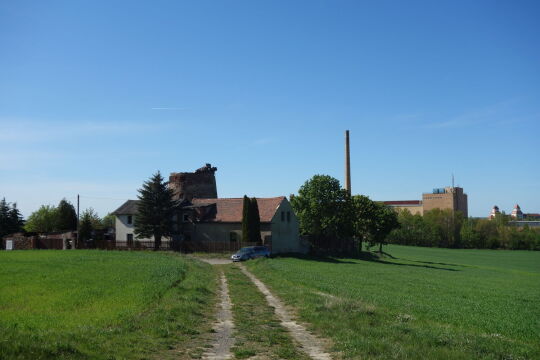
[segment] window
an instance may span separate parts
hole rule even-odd
[[[133,244],[133,234],[129,234],[125,235],[127,236],[127,244],[130,248]]]
[[[282,222],[285,221],[285,212],[283,211],[281,211],[281,220]]]
[[[133,219],[132,215],[128,215],[127,218],[127,224],[133,224]]]
[[[291,219],[291,216],[290,211],[287,211],[287,222],[289,223]]]
[[[238,237],[237,233],[235,232],[230,232],[230,242],[236,242]]]

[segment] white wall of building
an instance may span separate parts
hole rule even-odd
[[[122,246],[128,243],[127,242],[128,234],[132,234],[134,241],[138,240],[139,241],[154,241],[154,237],[146,238],[138,238],[135,234],[135,216],[131,214],[131,225],[128,220],[130,215],[116,215],[115,220],[116,242],[117,246]],[[167,238],[163,238],[162,241],[169,239]]]
[[[304,244],[301,240],[299,234],[299,222],[288,200],[284,199],[281,203],[272,219],[271,227],[272,235],[272,253],[285,253],[289,252],[302,253],[306,253],[309,249],[308,244]]]

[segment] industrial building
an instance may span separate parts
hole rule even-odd
[[[528,220],[529,221],[540,221],[540,213],[523,213],[520,206],[516,203],[513,209],[510,214],[510,218],[514,221]],[[498,206],[494,205],[488,217],[490,220],[501,214],[505,215],[504,211],[501,213]]]
[[[459,211],[466,217],[468,217],[468,198],[461,187],[434,188],[432,192],[422,194],[422,200],[407,200],[387,201],[383,201],[384,204],[399,211],[406,209],[413,214],[418,214],[422,215],[427,211],[435,209],[450,209],[454,211]]]

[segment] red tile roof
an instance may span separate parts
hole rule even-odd
[[[401,200],[399,201],[384,201],[382,202],[386,205],[421,205],[421,201],[419,200]]]
[[[214,222],[242,222],[243,204],[243,198],[223,198],[211,199],[195,198],[191,201],[194,206],[206,206],[216,204],[216,215],[211,219],[205,219],[205,221]],[[285,198],[283,195],[279,197],[269,198],[257,198],[257,202],[259,210],[260,218],[261,222],[271,222],[272,219],[278,207]]]

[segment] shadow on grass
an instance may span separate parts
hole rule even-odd
[[[395,257],[388,253],[384,252],[382,252],[383,255],[392,259],[397,260],[401,260],[408,261],[416,263],[434,265],[452,266],[467,267],[466,265],[456,264],[448,263],[436,262],[424,261],[414,260],[402,259]]]
[[[423,261],[409,260],[418,263],[426,264],[439,265],[450,266],[465,267],[469,267],[466,265],[457,264],[447,263],[435,262]]]
[[[350,259],[356,260],[373,262],[388,265],[413,267],[424,268],[447,271],[461,271],[463,270],[444,267],[433,266],[428,264],[438,265],[461,266],[459,265],[431,262],[411,261],[421,263],[421,264],[408,263],[384,260],[384,256],[391,258],[393,260],[400,260],[387,253],[378,254],[371,252],[361,252],[356,254],[346,255],[341,254],[323,255],[313,255],[291,254],[282,254],[275,257],[290,257],[305,260],[323,262],[338,264],[358,264],[358,262],[352,261]]]

